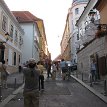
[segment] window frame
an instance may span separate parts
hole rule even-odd
[[[15,30],[15,42],[18,42],[18,32],[19,31]]]
[[[8,17],[7,19],[6,15],[3,14],[2,17],[2,30],[6,32],[7,31],[8,21]]]
[[[79,14],[79,8],[75,8],[75,15]]]
[[[16,65],[16,52],[14,52],[14,56],[13,60],[14,58],[14,63],[12,64]]]
[[[14,27],[11,23],[10,28],[10,37],[13,38],[14,32]]]

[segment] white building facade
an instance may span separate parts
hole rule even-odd
[[[73,2],[71,8],[69,10],[69,23],[70,35],[69,33],[70,37],[71,51],[71,60],[73,63],[77,63],[77,53],[76,55],[77,51],[77,47],[78,49],[77,44],[77,40],[79,39],[78,30],[76,26],[75,25],[80,16],[84,10],[89,0],[73,0]]]
[[[37,20],[41,20],[39,19],[35,16],[29,12],[27,11],[13,11],[13,13],[16,18],[19,22],[21,26],[25,33],[24,37],[23,38],[22,56],[22,63],[26,63],[29,59],[30,58],[34,58],[36,61],[37,62],[40,60],[39,55],[40,52],[39,47],[39,40],[40,34],[37,23],[36,22]]]
[[[29,60],[29,58],[35,58],[36,62],[39,61],[39,49],[38,42],[39,44],[39,39],[38,35],[40,35],[38,29],[37,24],[35,23],[24,23],[20,24],[21,26],[24,30],[25,32],[24,39],[23,43],[24,42],[22,49],[22,55],[23,53],[22,57],[22,61],[23,63]]]
[[[17,69],[22,60],[21,61],[22,57],[22,42],[24,33],[23,29],[22,29],[17,21],[14,17],[12,13],[10,11],[6,4],[3,0],[0,0],[0,48],[1,46],[0,51],[0,63],[3,60],[7,61],[6,62],[7,65],[8,63],[8,71],[10,72],[14,72],[18,70],[19,69]],[[8,41],[6,41],[7,36],[5,39],[6,34],[8,34]],[[2,49],[2,45],[4,45],[5,49]]]

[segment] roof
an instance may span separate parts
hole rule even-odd
[[[72,4],[73,3],[79,3],[88,2],[90,0],[73,0]]]
[[[35,16],[31,13],[28,11],[12,11],[13,15],[15,16],[19,23],[22,22],[20,23],[28,22],[32,22],[40,20],[43,20]]]

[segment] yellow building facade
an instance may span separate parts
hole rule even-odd
[[[39,39],[40,53],[40,60],[43,61],[44,61],[47,56],[48,56],[48,52],[47,41],[45,32],[45,28],[44,25],[43,20],[38,20],[37,22],[39,30],[41,35]]]

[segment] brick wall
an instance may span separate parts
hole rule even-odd
[[[78,71],[82,72],[89,73],[90,69],[90,56],[93,54],[97,53],[99,57],[101,57],[107,55],[107,36],[106,36],[104,37],[103,37],[96,39],[82,50],[77,53],[78,63]]]

